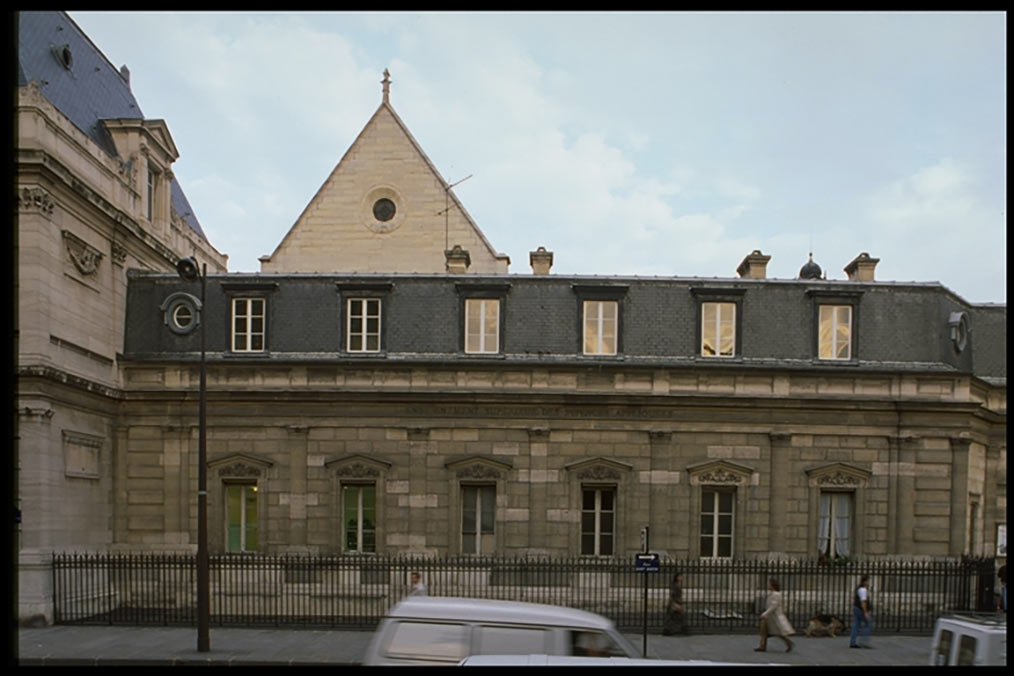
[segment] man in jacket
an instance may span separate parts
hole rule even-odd
[[[869,575],[863,575],[854,593],[853,606],[853,619],[850,640],[850,648],[872,648],[870,637],[872,630],[872,623],[871,604],[869,588]],[[860,626],[863,630],[860,636]]]

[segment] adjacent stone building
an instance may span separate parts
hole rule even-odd
[[[274,252],[261,259],[261,273],[226,273],[226,259],[207,243],[169,171],[176,152],[164,122],[143,119],[126,82],[62,13],[22,14],[22,72],[18,113],[19,269],[19,470],[22,581],[21,615],[46,614],[42,573],[46,552],[71,549],[194,550],[197,530],[198,379],[201,331],[207,346],[210,549],[215,553],[246,553],[627,556],[640,549],[639,529],[650,525],[652,549],[674,557],[851,557],[995,555],[995,535],[1006,514],[1006,305],[968,303],[939,283],[898,283],[875,279],[877,259],[864,252],[843,265],[847,280],[827,280],[811,257],[796,279],[768,279],[769,254],[751,251],[728,278],[573,276],[552,274],[553,251],[532,250],[530,273],[509,274],[507,256],[496,253],[394,111],[385,72],[381,105]],[[76,121],[60,98],[61,43],[123,97],[125,110]],[[172,266],[184,255],[208,264],[207,298],[197,307],[197,284],[182,281]],[[54,74],[29,72],[27,50]],[[73,97],[91,96],[83,76]]]
[[[179,257],[195,255],[216,272],[225,272],[227,260],[207,240],[171,168],[179,153],[164,121],[145,118],[130,89],[129,70],[112,66],[66,14],[59,12],[23,12],[18,14],[18,77],[14,114],[16,137],[15,289],[16,435],[12,460],[17,481],[15,542],[18,554],[20,617],[51,616],[49,557],[55,551],[103,549],[114,546],[113,515],[118,493],[125,489],[114,475],[117,430],[123,395],[121,366],[128,270],[172,271]]]

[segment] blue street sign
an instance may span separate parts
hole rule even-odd
[[[659,572],[660,568],[660,558],[658,553],[644,553],[635,555],[635,572]]]

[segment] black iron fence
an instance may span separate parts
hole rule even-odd
[[[857,561],[834,565],[814,560],[662,560],[659,572],[637,572],[632,559],[546,558],[416,558],[401,556],[320,556],[219,555],[210,557],[211,626],[252,627],[373,628],[389,607],[408,593],[410,573],[418,570],[431,595],[488,598],[566,605],[605,615],[626,631],[642,628],[646,581],[648,630],[660,630],[671,578],[677,570],[684,575],[683,598],[689,630],[706,633],[754,631],[766,599],[767,580],[773,576],[780,582],[789,619],[800,633],[816,613],[834,615],[850,626],[853,592],[862,574],[870,575],[875,624],[877,632],[930,633],[936,618],[944,613],[993,610],[994,559]],[[57,624],[196,626],[196,558],[189,554],[100,554],[55,554],[53,560],[54,617]]]

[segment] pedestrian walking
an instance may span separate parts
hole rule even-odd
[[[409,594],[411,596],[427,596],[427,590],[425,585],[421,580],[421,576],[419,572],[413,571],[410,576],[411,584],[411,588]]]
[[[854,592],[853,607],[853,619],[850,638],[850,648],[872,648],[870,638],[872,631],[872,607],[869,586],[869,575],[862,575],[859,585]]]
[[[665,613],[662,634],[668,636],[677,633],[683,634],[687,633],[683,604],[682,593],[683,577],[680,572],[676,572],[671,579],[669,601]]]
[[[792,650],[793,644],[788,637],[796,633],[785,614],[783,608],[782,596],[779,584],[775,578],[770,578],[768,584],[768,593],[766,609],[760,616],[760,644],[754,651],[766,651],[768,637],[772,635],[780,637],[786,645],[786,653]]]
[[[998,569],[998,577],[1001,583],[1001,607],[1003,612],[1007,613],[1006,592],[1006,565],[1004,564]]]

